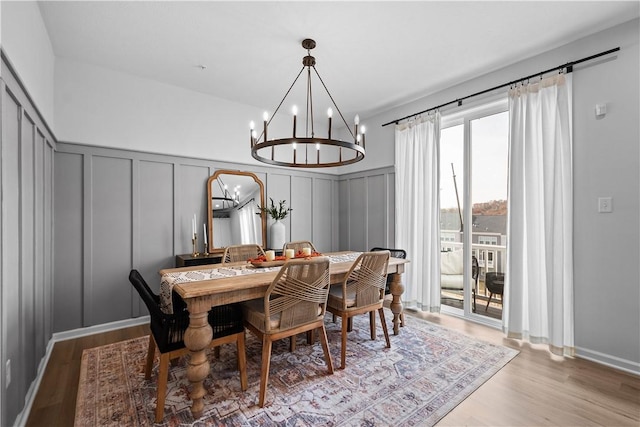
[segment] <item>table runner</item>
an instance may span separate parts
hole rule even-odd
[[[261,268],[257,268],[250,264],[240,265],[220,267],[207,269],[192,270],[172,273],[166,273],[162,275],[160,287],[160,298],[161,310],[168,314],[173,314],[172,298],[171,298],[173,286],[177,284],[224,278],[252,274],[266,273],[280,270],[281,266]],[[330,264],[348,262],[353,262],[363,252],[351,252],[342,254],[328,255]]]

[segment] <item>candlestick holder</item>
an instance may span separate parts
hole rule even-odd
[[[197,250],[197,234],[194,234],[193,238],[192,239],[192,257],[197,257],[200,255]]]
[[[208,244],[205,240],[204,245],[204,254],[202,255],[207,256],[209,255],[208,248]]]

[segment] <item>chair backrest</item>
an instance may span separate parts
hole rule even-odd
[[[315,247],[312,242],[308,241],[291,241],[293,242],[288,242],[284,244],[283,248],[283,252],[288,249],[293,249],[296,253],[300,252],[304,248],[309,247],[307,248],[311,248],[312,252],[317,252],[316,248]]]
[[[488,290],[493,293],[502,294],[504,290],[504,273],[500,272],[487,272],[485,275],[485,285]],[[499,283],[495,283],[498,281]]]
[[[372,253],[374,251],[385,251],[385,250],[390,252],[390,256],[396,258],[406,259],[407,255],[406,251],[403,249],[385,248],[379,247],[375,247],[371,249]]]
[[[139,294],[141,298],[145,304],[151,316],[157,315],[160,313],[159,304],[159,296],[152,292],[148,285],[137,269],[131,269],[129,276],[129,280]]]
[[[222,260],[222,263],[226,263],[246,261],[250,259],[254,259],[262,255],[265,256],[263,249],[259,245],[255,244],[245,244],[243,245],[234,245],[226,247],[224,253]]]
[[[387,282],[387,274],[390,252],[386,250],[384,251],[377,251],[365,252],[358,257],[347,274],[342,284],[343,292],[343,308],[346,309],[348,295],[355,295],[355,306],[351,306],[350,308],[362,307],[373,304],[378,303],[384,299],[384,293]]]
[[[279,330],[284,330],[315,321],[324,317],[330,284],[329,261],[328,257],[315,257],[310,259],[303,259],[291,260],[285,263],[269,287],[264,297],[265,309],[265,331],[271,331],[271,322],[274,318],[278,320]]]

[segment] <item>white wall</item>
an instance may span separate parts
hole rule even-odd
[[[57,58],[55,74],[55,103],[56,135],[58,140],[106,147],[234,162],[250,165],[263,165],[251,157],[249,146],[249,121],[261,124],[263,109],[232,102],[216,97],[83,63]],[[270,132],[279,133],[289,132],[290,119],[280,111],[270,125]],[[335,167],[322,171],[326,173],[335,173]]]
[[[54,93],[53,89],[54,63],[55,58],[50,40],[37,3],[33,1],[0,1],[1,15],[1,32],[2,48],[7,54],[12,64],[16,69],[22,82],[26,87],[35,104],[49,126],[55,129],[54,116]]]

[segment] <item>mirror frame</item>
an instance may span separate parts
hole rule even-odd
[[[260,179],[253,173],[234,170],[221,170],[214,171],[214,174],[208,178],[207,183],[207,224],[209,232],[208,237],[208,242],[209,252],[215,249],[213,245],[214,240],[213,231],[212,190],[212,183],[221,175],[229,174],[228,175],[246,176],[252,178],[258,185],[260,189],[260,206],[265,206],[265,194],[264,185]],[[260,213],[262,225],[262,238],[261,247],[265,249],[266,241],[266,227],[267,223],[266,212]]]

